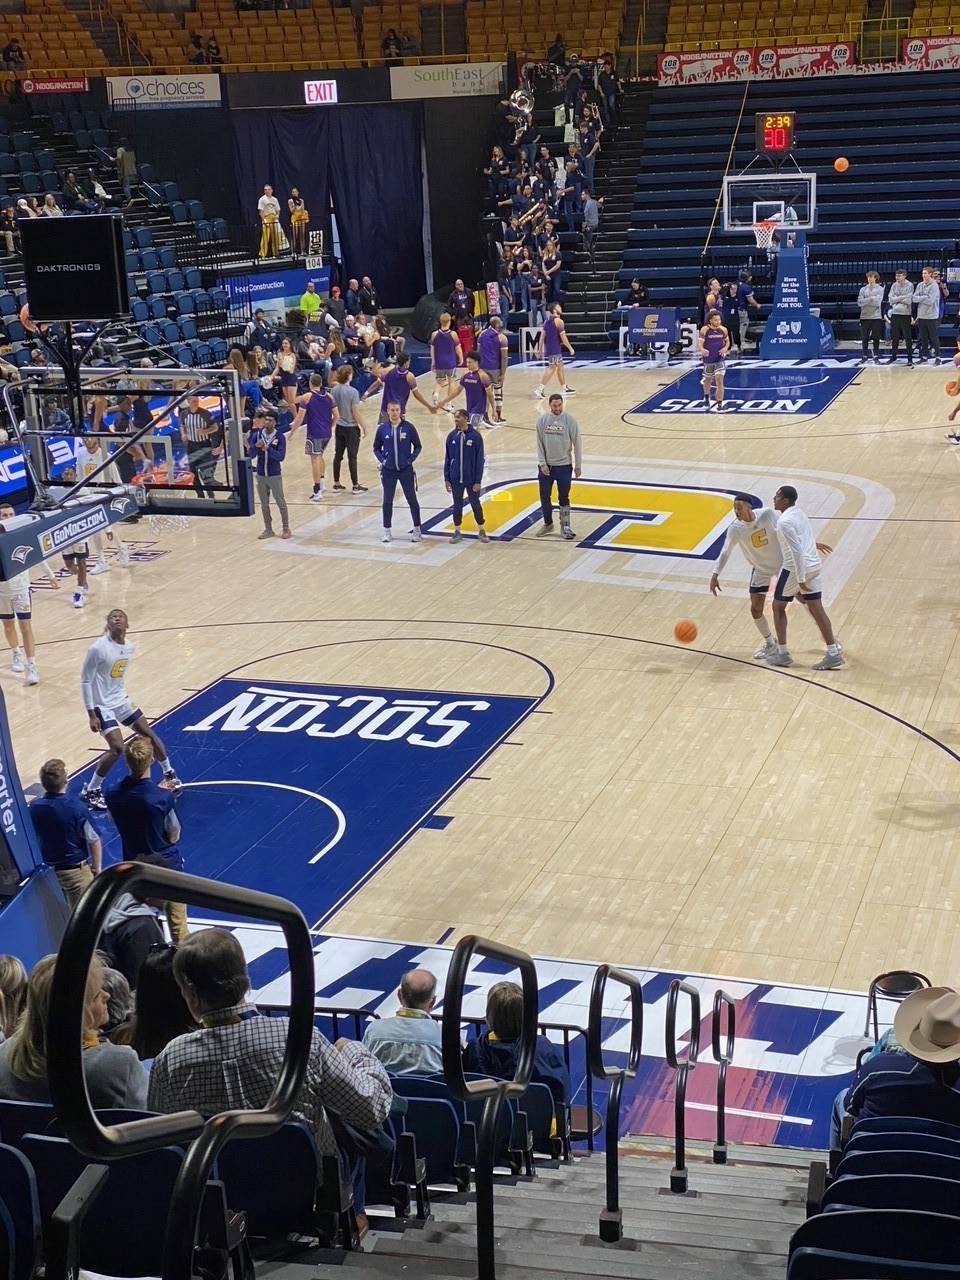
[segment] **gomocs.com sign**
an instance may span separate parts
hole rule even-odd
[[[307,105],[332,105],[338,102],[337,80],[309,80],[304,82],[304,100]]]
[[[166,75],[119,77],[107,77],[107,94],[109,104],[127,106],[131,100],[136,103],[138,109],[169,107],[211,107],[221,105],[220,77],[216,74],[197,74],[193,75]]]

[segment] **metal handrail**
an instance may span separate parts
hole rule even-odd
[[[718,1064],[716,1141],[713,1150],[713,1162],[724,1165],[727,1161],[727,1151],[725,1125],[726,1085],[727,1068],[733,1061],[736,1039],[736,1014],[734,1001],[725,991],[717,990],[714,998],[711,1034],[713,1059]],[[727,1012],[727,1024],[724,1036],[722,1027],[724,1008]]]
[[[688,1076],[696,1067],[699,1053],[701,1016],[699,990],[687,983],[675,978],[671,983],[667,1000],[665,1038],[667,1064],[676,1071],[675,1102],[675,1165],[670,1175],[670,1191],[683,1195],[688,1190],[688,1173],[685,1162],[685,1101]],[[686,1055],[682,1058],[678,1057],[676,1042],[676,1021],[678,1000],[681,992],[689,998],[691,1027]]]
[[[538,983],[535,963],[527,953],[474,935],[461,938],[454,951],[447,976],[442,1023],[442,1054],[444,1075],[450,1092],[461,1101],[485,1100],[478,1136],[475,1172],[478,1280],[496,1280],[493,1173],[499,1115],[505,1099],[522,1096],[529,1085],[533,1069],[537,1035]],[[515,1075],[512,1080],[483,1079],[467,1081],[463,1069],[460,1034],[464,989],[471,961],[476,954],[519,969],[523,994],[522,1031]]]
[[[609,965],[602,965],[596,970],[591,991],[588,1026],[588,1056],[590,1073],[598,1079],[610,1082],[607,1104],[605,1138],[605,1177],[606,1205],[599,1218],[599,1238],[605,1243],[617,1243],[623,1238],[622,1213],[619,1203],[619,1126],[621,1097],[624,1081],[636,1077],[640,1061],[643,1033],[643,997],[641,981],[634,975]],[[630,1041],[627,1062],[624,1066],[609,1067],[604,1063],[602,1026],[605,986],[610,979],[628,988],[631,1007]]]
[[[269,1135],[288,1119],[305,1082],[312,1042],[314,986],[313,948],[307,923],[297,906],[275,895],[229,885],[148,864],[124,862],[104,870],[87,889],[68,922],[54,970],[49,1010],[48,1074],[51,1097],[66,1136],[82,1154],[99,1159],[117,1159],[165,1146],[193,1141],[180,1170],[170,1202],[164,1248],[163,1280],[191,1280],[200,1204],[216,1154],[230,1137],[255,1138]],[[223,1112],[206,1121],[195,1110],[103,1127],[91,1107],[83,1070],[83,1035],[87,974],[106,916],[120,895],[132,892],[137,896],[170,900],[280,924],[287,944],[291,984],[290,1015],[283,1061],[271,1097],[261,1110]]]
[[[373,1021],[380,1020],[380,1015],[368,1008],[359,1008],[335,1005],[314,1005],[313,1010],[314,1018],[322,1017],[332,1019],[334,1042],[340,1038],[340,1019],[353,1018],[354,1036],[358,1041],[362,1039],[364,1030],[362,1020]],[[288,1005],[266,1004],[257,1001],[257,1009],[269,1016],[285,1016],[289,1013]]]

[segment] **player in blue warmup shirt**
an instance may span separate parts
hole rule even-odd
[[[452,541],[461,541],[461,525],[465,496],[469,501],[478,529],[478,537],[481,542],[489,542],[480,497],[485,456],[482,436],[471,421],[467,410],[459,409],[454,414],[455,427],[448,436],[445,444],[444,479],[447,491],[452,494],[454,530]]]
[[[378,427],[374,440],[373,451],[381,467],[383,528],[381,540],[385,543],[392,541],[392,520],[394,496],[399,483],[408,504],[413,522],[411,541],[421,542],[421,514],[416,492],[416,478],[414,464],[422,449],[422,444],[414,425],[403,418],[400,406],[395,400],[387,405],[388,420]]]
[[[720,313],[712,310],[708,315],[706,324],[699,330],[698,347],[703,359],[703,378],[704,408],[710,410],[710,385],[715,383],[716,407],[718,411],[724,410],[724,357],[728,354],[730,346],[729,333],[723,325]]]

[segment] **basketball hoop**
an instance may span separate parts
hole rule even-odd
[[[755,236],[757,248],[767,249],[771,246],[774,234],[778,225],[776,221],[770,220],[764,220],[762,221],[754,222],[752,226]]]

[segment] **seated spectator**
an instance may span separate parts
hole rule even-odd
[[[123,892],[115,901],[106,919],[98,946],[114,968],[123,974],[132,989],[138,989],[140,970],[152,947],[164,944],[164,936],[156,912],[156,904],[150,901],[142,901],[132,894]]]
[[[177,947],[172,969],[191,1015],[202,1024],[198,1031],[178,1037],[157,1055],[150,1076],[149,1107],[157,1112],[173,1112],[192,1108],[207,1117],[241,1106],[250,1109],[263,1107],[270,1097],[284,1057],[288,1019],[263,1016],[248,1000],[250,981],[242,948],[233,933],[209,928],[195,933]],[[292,1115],[312,1129],[321,1155],[340,1154],[327,1108],[343,1122],[369,1134],[381,1128],[389,1113],[393,1093],[386,1072],[377,1059],[357,1042],[340,1039],[335,1047],[314,1029],[306,1079]]]
[[[107,993],[103,986],[103,963],[94,955],[87,977],[83,1039],[83,1062],[85,1081],[91,1104],[100,1108],[146,1108],[147,1074],[131,1048],[100,1041],[98,1032],[108,1018]],[[17,1101],[50,1102],[47,1074],[47,1028],[51,990],[56,956],[50,955],[41,959],[30,974],[24,1012],[14,1033],[0,1045],[0,1098]]]
[[[129,1023],[133,1013],[134,1002],[130,986],[125,976],[117,970],[105,965],[103,971],[103,987],[107,994],[107,1019],[99,1030],[103,1037],[113,1039],[113,1033]]]
[[[450,313],[455,325],[471,324],[474,313],[474,297],[472,291],[466,289],[464,281],[458,277],[447,301],[447,309]]]
[[[514,982],[502,981],[493,985],[488,992],[486,1011],[488,1030],[467,1044],[463,1052],[464,1071],[508,1080],[514,1076],[518,1060],[523,1016],[523,995],[521,987]],[[545,1084],[549,1087],[556,1103],[565,1104],[569,1101],[570,1091],[569,1076],[561,1050],[545,1037],[537,1036],[532,1081]]]
[[[191,65],[202,65],[206,63],[206,54],[203,43],[199,35],[195,34],[191,37],[191,46],[190,55],[188,60]]]
[[[15,215],[18,219],[24,219],[38,216],[38,214],[30,205],[26,197],[20,197],[17,201]]]
[[[403,976],[397,996],[401,1005],[395,1016],[371,1022],[364,1033],[363,1044],[391,1073],[428,1074],[442,1072],[441,1025],[429,1015],[436,1004],[436,976],[427,970],[411,970]]]
[[[148,1064],[173,1040],[199,1029],[186,1004],[172,971],[176,947],[161,941],[153,944],[140,966],[133,1018],[110,1037],[113,1042],[131,1046],[141,1061]]]
[[[67,775],[65,763],[58,759],[50,759],[41,767],[39,777],[44,794],[30,802],[29,810],[44,862],[53,868],[70,911],[101,868],[102,848],[100,837],[90,822],[88,808],[78,797],[66,795]]]
[[[0,216],[0,233],[3,237],[7,253],[12,254],[19,251],[20,239],[15,207],[12,203],[8,203]]]
[[[15,71],[27,68],[27,59],[24,51],[14,36],[3,49],[2,54],[3,62],[6,69]]]
[[[9,1037],[14,1031],[26,1001],[27,985],[27,973],[21,961],[16,957],[9,955],[0,955],[0,1042]]]
[[[222,65],[223,59],[219,45],[214,35],[211,35],[207,41],[206,50],[206,60],[209,65]]]
[[[73,213],[93,213],[98,211],[96,202],[84,198],[78,186],[75,174],[71,172],[66,175],[63,188],[63,199],[66,210]],[[48,194],[44,202],[52,197]]]
[[[265,352],[272,349],[276,335],[274,329],[267,320],[263,309],[259,308],[254,312],[254,317],[245,327],[242,339],[244,345],[248,351],[258,347],[262,348]]]
[[[64,217],[64,211],[57,202],[53,194],[48,192],[45,196],[40,212],[45,216],[50,217]]]
[[[831,1148],[839,1147],[843,1120],[846,1113],[856,1119],[889,1116],[914,1117],[960,1125],[960,994],[948,987],[935,987],[918,991],[903,1001],[895,1015],[892,1042],[888,1039],[881,1051],[873,1054],[863,1063],[858,1077],[850,1088],[836,1097],[831,1125]]]
[[[111,198],[97,178],[94,169],[90,168],[77,179],[77,185],[83,198],[95,204],[95,212],[103,212],[104,208],[111,203]]]
[[[649,292],[647,286],[635,277],[631,282],[629,296],[626,301],[626,305],[638,305],[644,307],[649,306]]]
[[[400,56],[401,50],[401,44],[397,33],[394,28],[390,28],[383,37],[381,44],[381,50],[383,58],[396,58]]]
[[[419,56],[419,43],[415,36],[409,32],[402,32],[400,38],[400,51],[403,58],[409,58]]]

